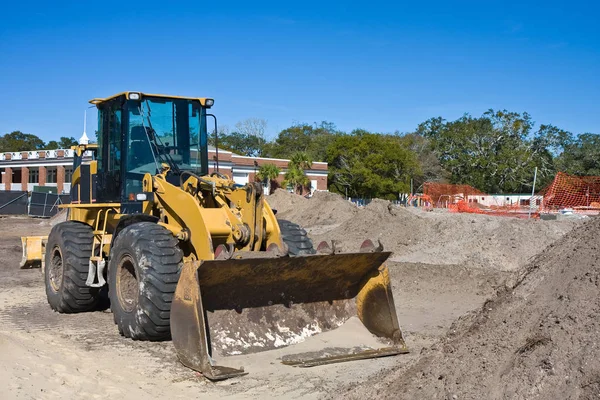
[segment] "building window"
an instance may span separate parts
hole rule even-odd
[[[71,183],[73,171],[73,169],[69,167],[66,167],[65,170],[65,178],[64,182],[67,183]]]
[[[13,172],[12,183],[21,183],[22,173],[22,169],[20,168],[16,168],[18,169],[13,169]]]
[[[29,183],[39,183],[39,169],[37,168],[30,168],[29,171]]]
[[[47,172],[46,182],[49,183],[57,183],[57,168],[55,167],[47,167],[46,174]]]

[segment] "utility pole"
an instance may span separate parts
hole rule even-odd
[[[534,198],[536,182],[537,174],[537,167],[535,167],[534,174],[534,178],[533,183],[532,192],[530,200],[530,207],[528,217],[528,219],[531,218],[531,214],[534,204]]]

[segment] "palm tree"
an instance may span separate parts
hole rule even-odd
[[[289,170],[285,173],[284,182],[285,186],[293,186],[295,193],[302,192],[303,187],[307,186],[310,182],[308,178],[305,174],[303,170],[297,167],[293,166],[288,169]]]
[[[285,175],[284,184],[294,186],[295,192],[302,192],[302,188],[310,184],[310,181],[304,171],[312,167],[312,160],[306,152],[298,152],[293,154],[288,164],[288,170]]]
[[[295,152],[297,153],[293,154],[291,158],[289,163],[289,167],[296,167],[302,170],[310,169],[312,166],[312,160],[310,156],[305,152]]]
[[[261,166],[256,176],[259,180],[266,184],[268,194],[271,194],[271,181],[276,180],[280,173],[280,168],[273,164],[269,163]]]

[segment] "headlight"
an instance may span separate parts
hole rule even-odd
[[[132,100],[140,100],[141,98],[141,94],[136,92],[130,92],[129,95],[129,99]]]
[[[212,107],[214,104],[214,99],[205,99],[205,107],[208,108]]]
[[[140,193],[136,194],[136,200],[139,201],[146,201],[147,199],[147,195],[144,193]]]

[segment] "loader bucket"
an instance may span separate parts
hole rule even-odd
[[[43,262],[44,250],[45,244],[47,240],[47,236],[33,236],[29,237],[21,237],[22,246],[23,254],[20,264],[20,269],[29,268],[38,265],[43,267]]]
[[[377,347],[365,347],[359,343],[346,350],[334,347],[302,354],[287,355],[281,359],[284,364],[306,367],[330,363],[398,354],[407,352],[398,323],[387,268],[384,264],[391,252],[353,253],[296,257],[269,255],[269,252],[256,252],[248,258],[236,258],[184,263],[171,308],[171,331],[174,345],[181,362],[212,380],[220,380],[245,374],[245,370],[217,365],[213,359],[216,355],[228,356],[275,349],[300,342],[310,335],[335,329],[341,326],[352,317],[377,338]]]

